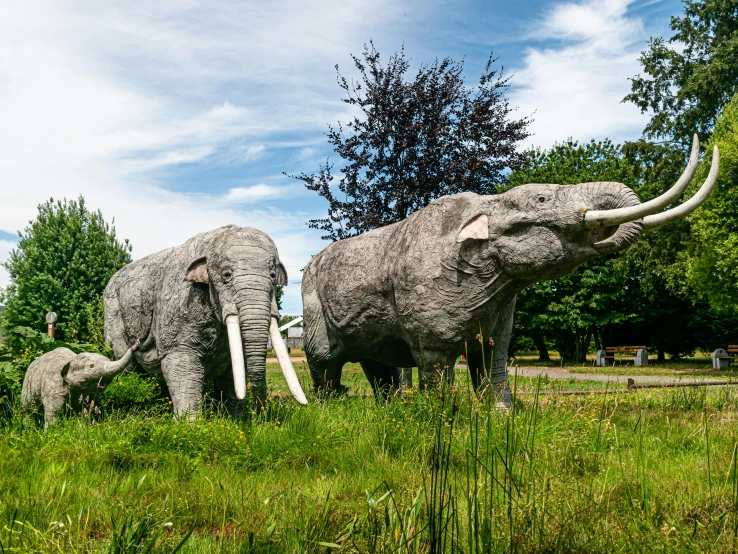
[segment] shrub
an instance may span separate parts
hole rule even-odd
[[[107,411],[115,410],[142,409],[151,408],[162,403],[163,398],[160,387],[153,377],[133,372],[123,372],[114,379],[107,387],[100,398],[100,404]]]

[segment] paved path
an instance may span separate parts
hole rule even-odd
[[[522,366],[515,368],[510,368],[510,376],[516,375],[516,368],[518,376],[534,378],[540,376],[547,376],[551,379],[564,379],[587,380],[603,382],[620,383],[627,383],[628,379],[632,379],[637,383],[678,383],[682,384],[693,383],[700,383],[706,380],[713,380],[714,376],[694,377],[671,376],[661,375],[608,375],[588,373],[572,373],[565,369],[526,367]]]
[[[632,379],[637,383],[654,383],[665,384],[678,383],[683,384],[703,382],[707,380],[721,380],[719,376],[711,375],[693,377],[681,375],[608,375],[593,373],[572,373],[567,370],[553,367],[549,368],[519,366],[515,368],[510,368],[510,376],[517,374],[523,377],[535,378],[539,376],[546,376],[550,379],[569,379],[616,383],[627,383],[628,379]],[[307,361],[304,357],[292,357],[293,364]],[[458,364],[456,369],[463,370],[467,369],[465,364]],[[267,363],[277,363],[277,358],[267,358]]]

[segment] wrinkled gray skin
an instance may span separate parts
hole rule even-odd
[[[488,196],[464,193],[443,197],[398,223],[333,243],[315,256],[304,270],[302,292],[304,309],[305,349],[315,390],[340,391],[341,368],[347,362],[359,362],[377,395],[399,385],[400,367],[419,367],[421,388],[436,380],[440,371],[452,379],[455,357],[467,351],[470,372],[475,388],[481,384],[486,370],[500,401],[509,406],[510,396],[506,365],[516,294],[534,282],[559,277],[573,272],[579,265],[598,256],[622,250],[637,240],[641,230],[641,220],[606,228],[586,229],[583,224],[584,212],[631,206],[641,203],[633,191],[620,183],[603,182],[572,185],[522,185],[499,195]],[[495,339],[494,360],[490,363],[491,349],[487,338]],[[477,337],[480,333],[484,338],[484,350]]]
[[[104,294],[106,340],[112,341],[116,356],[123,354],[130,344],[140,338],[142,346],[135,356],[136,363],[153,375],[165,386],[172,401],[175,415],[194,417],[202,400],[204,380],[213,378],[217,397],[223,399],[232,415],[240,415],[243,403],[236,399],[225,320],[228,315],[239,315],[247,375],[256,405],[263,405],[266,398],[265,361],[271,317],[278,317],[275,293],[277,284],[286,284],[287,276],[273,241],[264,232],[248,227],[227,226],[197,235],[181,245],[151,255],[125,266],[110,279]]]
[[[128,366],[139,344],[135,343],[119,361],[112,362],[103,355],[92,353],[83,353],[77,354],[66,348],[58,348],[41,356],[32,362],[28,368],[23,382],[21,398],[24,410],[31,412],[38,410],[39,403],[44,406],[45,428],[55,423],[57,415],[64,407],[67,397],[70,397],[72,408],[76,411],[80,411],[85,397],[94,397],[101,391],[120,373]]]

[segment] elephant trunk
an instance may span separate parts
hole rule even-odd
[[[242,294],[236,293],[236,304],[239,316],[241,337],[243,338],[243,353],[251,391],[255,404],[259,407],[265,406],[267,389],[266,380],[266,354],[271,316],[271,283],[265,279],[265,283],[251,283],[243,288]]]
[[[136,348],[131,348],[118,360],[113,362],[109,362],[105,368],[106,374],[113,375],[119,373],[125,369],[130,363],[133,357],[133,353],[137,347],[138,343],[136,343]]]
[[[641,203],[636,194],[628,187],[620,183],[611,182],[585,183],[585,194],[590,200],[594,199],[601,209],[608,211],[637,206]],[[638,239],[642,230],[642,220],[636,220],[609,227],[603,230],[594,230],[593,233],[598,239],[591,246],[601,255],[617,252],[631,245]],[[601,237],[602,231],[612,233],[608,236]]]

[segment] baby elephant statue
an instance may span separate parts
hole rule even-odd
[[[82,407],[81,398],[94,395],[108,384],[129,365],[133,354],[140,346],[137,341],[125,354],[122,358],[114,362],[102,355],[88,352],[76,354],[67,348],[58,348],[41,356],[30,364],[24,378],[21,397],[24,410],[35,411],[40,403],[44,408],[45,428],[55,423],[57,414],[64,408],[66,398],[70,396],[73,409],[78,412]]]

